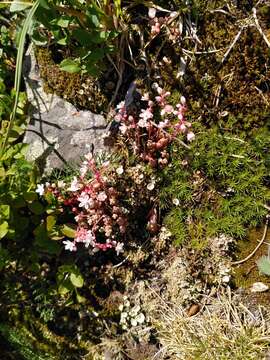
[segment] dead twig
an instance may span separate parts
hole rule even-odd
[[[263,234],[263,235],[257,246],[255,248],[247,257],[243,259],[238,261],[232,262],[232,265],[238,265],[243,263],[247,261],[254,256],[257,251],[263,243],[265,240],[268,228],[269,219],[267,216]]]
[[[242,27],[237,34],[231,44],[228,49],[224,55],[222,60],[221,63],[222,65],[225,62],[228,56],[235,45],[236,43],[239,39],[244,27]]]
[[[259,23],[257,16],[257,12],[255,6],[252,10],[253,12],[253,16],[255,25],[257,29],[263,38],[268,47],[270,48],[270,43],[267,37],[263,31]]]

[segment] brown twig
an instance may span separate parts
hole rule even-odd
[[[232,265],[238,265],[243,263],[247,261],[254,256],[254,255],[263,243],[265,239],[267,233],[268,227],[269,219],[267,216],[265,226],[262,238],[261,239],[258,244],[255,248],[247,257],[243,259],[238,261],[232,262]]]
[[[268,47],[270,48],[270,43],[267,37],[264,33],[259,23],[256,13],[257,12],[255,6],[252,10],[253,12],[253,16],[255,25],[257,29],[263,38]]]

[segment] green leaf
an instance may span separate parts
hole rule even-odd
[[[10,206],[8,205],[1,205],[0,208],[0,219],[7,220],[9,219],[10,215]]]
[[[48,3],[47,0],[39,0],[39,3],[42,8],[49,10],[50,8]]]
[[[40,34],[40,32],[36,30],[34,30],[32,35],[31,38],[35,45],[39,46],[43,46],[47,44],[48,42],[48,38]]]
[[[0,239],[4,238],[6,234],[7,234],[9,229],[9,225],[7,221],[4,221],[4,222],[0,224]]]
[[[62,228],[61,230],[62,234],[70,238],[74,238],[76,233],[76,226],[72,224],[65,224]]]
[[[26,201],[34,201],[38,199],[37,193],[33,191],[27,191],[23,193],[23,196]]]
[[[82,45],[86,47],[87,47],[91,46],[93,37],[93,34],[90,32],[86,30],[82,29],[76,29],[73,31],[73,35],[78,42]]]
[[[58,291],[60,295],[65,295],[71,291],[73,291],[73,288],[69,281],[65,280],[67,281],[63,281],[58,287]]]
[[[26,1],[22,0],[18,1],[19,0],[14,0],[11,5],[10,8],[10,12],[15,12],[24,10],[29,7],[33,5],[30,1]]]
[[[12,201],[12,207],[17,208],[21,208],[26,206],[26,203],[23,197],[24,196],[19,195],[17,196]]]
[[[88,64],[89,66],[94,63],[100,60],[104,57],[104,50],[100,48],[98,48],[92,51],[91,52],[86,58],[87,62],[87,66]]]
[[[94,77],[96,77],[100,74],[100,70],[97,66],[93,65],[86,65],[85,70],[86,68],[86,72],[90,75]]]
[[[7,250],[5,249],[0,245],[0,271],[5,267],[8,262],[9,258],[9,254]]]
[[[70,278],[71,283],[77,288],[81,288],[83,286],[84,282],[84,280],[81,274],[77,273],[71,273]]]
[[[107,38],[108,39],[110,32],[105,31],[102,31],[94,33],[91,37],[92,42],[97,43],[95,44],[100,44],[106,42]]]
[[[259,269],[260,272],[266,275],[269,275],[270,277],[270,259],[266,256],[261,257],[257,262],[257,265]]]
[[[79,304],[80,303],[85,303],[86,302],[86,298],[82,296],[77,293],[76,294],[76,298]]]
[[[68,27],[71,20],[70,17],[66,16],[62,16],[61,18],[57,19],[56,24],[61,27],[66,28]]]
[[[0,177],[5,177],[6,175],[5,169],[2,167],[0,167]]]
[[[50,215],[48,217],[47,215],[46,223],[46,227],[48,231],[51,231],[56,223],[56,218],[54,216]]]
[[[29,204],[28,205],[29,209],[36,215],[40,215],[44,212],[44,208],[41,204],[40,202],[36,201],[33,202]]]
[[[40,224],[34,231],[35,239],[36,240],[36,244],[48,253],[53,255],[58,254],[61,252],[61,246],[57,242],[53,241],[48,238],[48,234],[44,224]]]
[[[59,66],[62,71],[65,71],[69,73],[76,73],[81,71],[81,68],[77,61],[70,59],[64,59],[60,64]]]
[[[57,43],[57,44],[65,46],[66,45],[67,45],[68,38],[67,37],[67,36],[63,38],[58,40]]]

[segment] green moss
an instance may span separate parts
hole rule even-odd
[[[47,49],[39,47],[40,48],[36,48],[36,54],[41,76],[44,82],[44,90],[49,93],[55,93],[59,96],[67,100],[79,108],[86,108],[94,112],[100,112],[106,109],[109,102],[108,97],[104,96],[104,91],[102,91],[98,80],[82,74],[78,73],[71,74],[60,70],[59,66],[54,61],[52,57],[52,53]]]
[[[244,238],[248,228],[254,227],[260,224],[267,212],[262,205],[270,201],[270,191],[268,187],[269,160],[267,154],[270,149],[269,131],[265,129],[256,133],[256,136],[249,140],[244,140],[226,135],[215,129],[205,130],[197,128],[197,137],[192,146],[191,151],[184,151],[182,147],[175,146],[175,151],[172,161],[172,166],[166,172],[164,181],[167,185],[161,191],[161,205],[163,209],[172,208],[165,218],[165,222],[174,235],[177,243],[182,243],[184,238],[196,247],[205,246],[207,238],[223,233],[238,238]],[[173,202],[175,198],[179,200],[179,205],[174,207]],[[187,165],[182,165],[183,160],[188,161]]]
[[[265,243],[256,251],[255,255],[248,260],[241,264],[234,267],[233,276],[234,282],[236,286],[242,288],[247,289],[251,287],[253,283],[258,282],[262,282],[270,287],[270,277],[260,273],[256,264],[257,260],[262,256],[267,255],[268,251],[268,245]],[[258,244],[262,237],[264,231],[264,227],[259,227],[261,228],[252,229],[248,234],[246,238],[238,242],[237,247],[238,247],[237,252],[236,260],[241,260],[246,258],[250,254],[251,254]],[[253,299],[252,301],[258,304],[269,305],[270,297],[270,293],[262,293],[258,294],[252,294]],[[264,242],[270,242],[269,231],[267,236]]]

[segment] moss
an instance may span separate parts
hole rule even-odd
[[[270,236],[268,230],[268,235],[266,236],[265,243],[256,251],[255,255],[248,260],[241,264],[234,267],[233,277],[235,285],[239,288],[247,289],[251,287],[253,283],[258,282],[262,282],[270,287],[270,277],[260,273],[256,264],[260,257],[267,255],[268,251],[268,246],[266,243],[270,241]],[[236,259],[237,260],[245,259],[255,249],[262,237],[264,231],[264,227],[260,227],[251,230],[246,238],[238,242],[237,246]],[[270,293],[264,293],[252,294],[252,302],[258,304],[265,305],[269,305],[270,299]]]
[[[59,66],[54,62],[51,51],[47,49],[39,47],[40,48],[36,48],[36,56],[41,76],[44,82],[44,90],[49,93],[55,93],[69,101],[78,108],[86,108],[94,112],[102,112],[107,106],[109,102],[108,97],[105,96],[100,86],[99,81],[89,76],[78,74],[80,73],[71,74],[60,70]]]
[[[157,71],[165,84],[175,91],[176,90],[185,95],[189,102],[190,117],[195,118],[200,118],[205,125],[210,126],[217,124],[222,128],[235,132],[243,131],[247,133],[266,124],[269,118],[269,103],[270,99],[269,82],[269,50],[264,40],[256,28],[250,26],[243,29],[239,40],[235,43],[224,62],[224,56],[239,31],[239,26],[246,23],[250,12],[248,4],[241,4],[237,7],[232,6],[227,12],[226,2],[219,2],[197,1],[189,9],[197,30],[198,38],[200,42],[195,48],[198,53],[193,55],[194,43],[189,37],[184,37],[178,42],[173,44],[168,41],[161,49],[161,44],[153,44],[152,53],[159,52],[158,60],[153,54],[155,61],[154,67],[158,61],[159,68]],[[259,21],[266,35],[269,31],[269,11],[263,7],[261,11],[258,6],[258,13]],[[179,60],[182,56],[187,59],[186,72],[183,78],[177,76],[179,69]],[[210,10],[221,8],[225,6],[225,12],[214,12]],[[164,56],[169,58],[171,62],[166,64],[161,62]],[[188,58],[183,51],[182,47],[190,52]]]
[[[166,185],[161,191],[161,207],[166,211],[167,207],[171,209],[165,217],[165,222],[175,237],[176,242],[180,244],[185,240],[196,248],[206,247],[207,239],[222,233],[239,239],[245,236],[248,228],[254,227],[260,224],[267,212],[262,205],[270,201],[270,193],[267,180],[269,169],[269,161],[267,153],[270,146],[269,139],[269,134],[267,130],[257,132],[253,138],[245,141],[239,138],[235,138],[222,134],[218,129],[204,130],[199,126],[197,137],[193,143],[191,151],[185,151],[176,144],[171,168],[166,170],[164,181]],[[173,206],[173,198],[178,198],[179,206]],[[183,159],[189,163],[185,168],[182,164]]]

